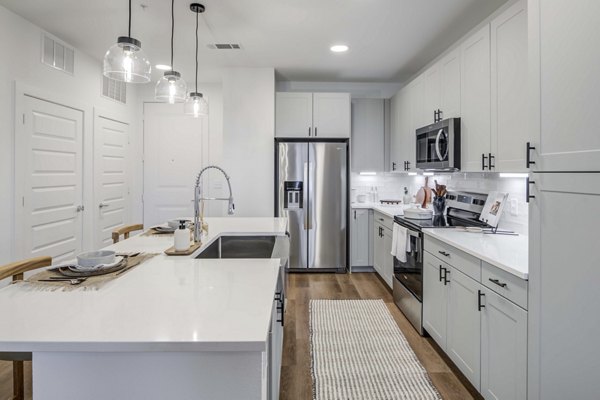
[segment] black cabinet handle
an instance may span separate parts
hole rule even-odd
[[[318,133],[317,127],[314,127],[314,135],[315,137],[319,134]]]
[[[281,326],[284,326],[284,302],[283,293],[281,292],[276,292],[275,299],[279,303],[276,307],[277,310],[280,314],[280,319],[277,320],[277,322],[281,323]]]
[[[444,269],[441,264],[439,267],[439,281],[442,282],[443,278],[442,270],[444,270]]]
[[[449,257],[450,255],[451,254],[444,251],[438,251],[438,253],[446,257]]]
[[[489,278],[489,281],[503,288],[506,288],[508,284],[500,282],[498,279],[495,279]]]
[[[392,162],[392,171],[395,171],[396,169],[396,162]]]
[[[484,309],[486,305],[482,304],[482,297],[486,296],[485,295],[481,290],[478,290],[478,311],[481,311],[483,307]]]
[[[311,127],[309,127],[308,130],[308,136],[311,136]]]
[[[531,150],[535,150],[536,148],[532,146],[530,142],[527,142],[526,147],[526,168],[529,168],[530,166],[535,164],[535,161],[531,161]]]
[[[530,192],[530,186],[531,184],[535,184],[535,181],[531,181],[528,176],[526,179],[526,202],[529,203],[531,199],[535,199],[535,195],[531,195]]]
[[[356,220],[356,210],[353,211],[354,215],[354,220]]]
[[[450,280],[447,279],[448,275],[451,271],[445,268],[444,269],[444,275],[443,277],[444,281],[444,285],[448,285],[446,284],[450,283]]]
[[[487,157],[483,152],[482,155],[482,170],[485,170],[487,167],[485,163],[485,162],[487,158]]]
[[[495,168],[495,166],[492,161],[495,159],[495,156],[492,155],[492,153],[488,153],[489,155],[489,163],[488,170],[492,170],[490,169]]]
[[[406,161],[406,169],[404,170],[409,171],[410,169],[410,161]]]

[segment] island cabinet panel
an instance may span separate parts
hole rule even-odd
[[[527,312],[508,300],[488,289],[483,289],[482,292],[485,297],[485,306],[481,313],[481,392],[485,399],[496,400],[525,400],[527,396]]]
[[[479,283],[459,271],[455,268],[451,268],[449,274],[448,311],[447,334],[447,346],[446,351],[450,358],[473,385],[476,389],[480,389],[480,323],[481,317],[478,305],[478,296],[482,287]]]

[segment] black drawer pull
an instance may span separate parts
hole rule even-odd
[[[451,254],[443,251],[438,251],[438,253],[446,257],[449,257],[450,255]]]
[[[439,267],[439,280],[441,283],[443,278],[442,271],[444,269],[441,264]]]
[[[490,279],[488,280],[495,284],[503,288],[506,288],[508,284],[500,282],[498,279],[496,279],[488,278]]]
[[[444,269],[444,285],[448,285],[446,284],[450,283],[450,280],[447,279],[448,275],[449,272],[450,274],[450,270],[449,270],[445,268]]]
[[[478,290],[478,311],[481,311],[483,307],[484,309],[486,305],[482,304],[482,297],[486,296],[485,295],[481,290]]]

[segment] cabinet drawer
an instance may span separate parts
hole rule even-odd
[[[475,280],[480,281],[481,277],[481,261],[477,258],[465,252],[455,248],[425,234],[424,246],[424,250],[447,263]]]
[[[385,228],[389,229],[391,232],[393,229],[393,218],[387,216],[379,212],[376,211],[374,212],[375,222],[380,224]]]
[[[521,279],[486,262],[482,262],[482,277],[481,282],[487,287],[523,308],[527,311],[528,285],[528,281]]]

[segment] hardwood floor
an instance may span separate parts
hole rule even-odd
[[[286,314],[285,331],[280,400],[312,400],[312,379],[310,369],[310,359],[308,329],[308,303],[310,299],[383,299],[419,359],[430,375],[433,382],[445,400],[458,400],[481,399],[471,386],[464,383],[448,362],[437,352],[431,339],[420,337],[404,316],[395,305],[391,294],[383,282],[373,273],[336,274],[315,273],[311,274],[289,274],[288,308]],[[0,362],[0,400],[10,399],[12,392],[12,367],[10,362]],[[27,362],[25,366],[25,385],[26,399],[31,399],[31,363]]]
[[[289,274],[289,282],[282,367],[280,400],[312,400],[312,379],[310,369],[310,357],[308,333],[308,304],[310,299],[383,299],[398,325],[439,391],[445,400],[456,400],[481,399],[481,395],[457,373],[454,366],[438,353],[431,338],[424,338],[419,335],[393,302],[392,296],[386,285],[373,273],[336,274],[314,273]]]

